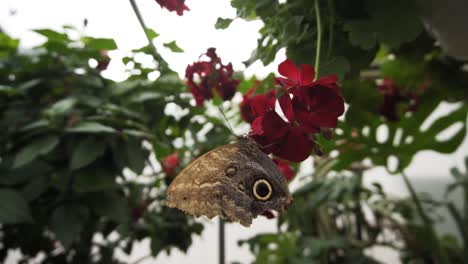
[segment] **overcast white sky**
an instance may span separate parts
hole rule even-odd
[[[153,0],[137,0],[147,25],[161,35],[155,40],[159,50],[174,70],[183,76],[186,65],[196,61],[201,53],[205,52],[208,47],[216,47],[218,53],[224,62],[232,62],[236,71],[245,69],[241,62],[249,58],[251,51],[255,48],[261,21],[248,22],[237,20],[226,30],[214,30],[214,24],[218,17],[235,17],[235,10],[231,8],[229,0],[186,0],[190,10],[181,17],[160,8]],[[146,45],[146,39],[131,8],[129,0],[43,0],[39,1],[25,0],[0,0],[0,26],[10,34],[21,39],[23,47],[29,47],[41,43],[42,38],[29,30],[40,28],[49,28],[60,29],[65,23],[81,27],[84,17],[89,21],[86,33],[92,36],[114,38],[117,42],[120,51],[111,53],[114,59],[104,75],[117,80],[124,80],[123,67],[119,59],[126,51]],[[461,167],[464,156],[468,155],[468,139],[453,155],[440,155],[433,152],[424,151],[417,155],[407,173],[415,180],[421,182],[419,190],[440,193],[444,184],[439,183],[449,180],[448,168],[456,165]],[[157,263],[171,263],[178,264],[197,263],[212,264],[217,263],[217,221],[207,221],[206,228],[202,237],[197,237],[186,256],[176,251],[169,257],[164,254],[158,257]],[[275,231],[275,222],[261,218],[255,220],[251,228],[245,228],[237,224],[227,225],[227,255],[228,263],[235,260],[245,263],[252,261],[252,257],[246,247],[241,248],[237,247],[237,240],[248,238],[259,232]],[[377,180],[381,181],[387,189],[401,195],[405,193],[400,177],[390,176],[382,169],[378,168],[369,173],[375,177],[365,178],[369,182]],[[280,54],[272,65],[265,67],[258,62],[245,71],[247,75],[265,76],[270,72],[276,71],[277,64],[284,59],[284,54]],[[130,257],[124,257],[129,261],[133,261],[148,253],[148,242],[143,242]],[[162,43],[175,40],[185,53],[174,54],[162,47]],[[396,255],[375,251],[385,263],[396,263]],[[139,264],[156,262],[150,259]],[[442,113],[448,108],[446,107],[438,113]],[[17,14],[11,16],[11,10]],[[15,263],[12,259],[9,263]]]

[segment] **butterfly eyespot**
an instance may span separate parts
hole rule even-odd
[[[231,165],[232,166],[228,166],[225,171],[226,175],[229,176],[233,176],[235,175],[237,171],[236,167],[235,167]]]
[[[270,199],[272,195],[272,187],[270,183],[266,180],[264,179],[260,179],[255,182],[253,186],[253,193],[256,199],[260,200],[261,201],[266,201]]]

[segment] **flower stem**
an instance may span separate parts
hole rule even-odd
[[[148,28],[145,23],[137,5],[135,1],[136,0],[129,0],[131,4],[133,10],[145,34],[146,38],[147,38],[153,54],[152,54],[155,60],[158,60],[159,56],[157,52],[156,48],[153,43],[151,38],[148,33]]]
[[[316,18],[317,38],[316,45],[315,67],[316,75],[315,74],[315,79],[317,79],[319,75],[319,71],[320,57],[321,52],[322,32],[322,25],[320,11],[319,0],[315,0],[314,5],[315,12]]]

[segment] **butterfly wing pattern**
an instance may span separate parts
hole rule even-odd
[[[259,149],[257,144],[251,138],[240,138],[238,142],[219,147],[201,156],[185,168],[173,181],[167,191],[166,206],[177,208],[187,213],[197,217],[204,215],[211,219],[216,215],[228,220],[240,222],[243,226],[250,226],[252,219],[266,210],[270,209],[282,211],[292,200],[285,179],[271,159]],[[257,178],[265,179],[271,182],[274,198],[261,202],[255,199],[251,190]]]

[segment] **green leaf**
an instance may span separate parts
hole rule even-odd
[[[148,37],[152,40],[155,38],[156,38],[160,35],[153,30],[154,29],[146,28],[146,33]]]
[[[86,44],[86,46],[97,50],[114,50],[118,48],[116,43],[113,39],[103,38],[93,38],[87,37],[83,39]]]
[[[226,29],[233,21],[233,19],[226,18],[222,18],[220,16],[217,20],[216,25],[215,23],[215,28],[218,29]]]
[[[62,33],[49,29],[38,29],[33,31],[45,37],[50,41],[60,42],[65,43],[70,42],[70,40],[66,34]]]
[[[55,233],[56,237],[62,244],[65,248],[69,248],[73,242],[77,241],[83,229],[85,221],[88,216],[88,211],[85,207],[77,205],[64,205],[55,209],[52,214],[51,221],[50,225],[53,232]]]
[[[25,147],[21,149],[15,157],[13,164],[13,168],[17,168],[29,163],[38,157],[46,154],[53,150],[57,146],[59,142],[59,137],[54,135],[49,135],[36,139],[31,143]]]
[[[114,128],[107,126],[101,124],[96,122],[91,122],[85,121],[79,123],[73,127],[67,128],[66,130],[67,132],[78,133],[113,133],[117,131]]]
[[[116,189],[118,186],[115,178],[116,176],[114,172],[102,167],[91,166],[80,170],[73,172],[73,176],[75,181],[74,188],[76,192],[83,193],[110,190]]]
[[[176,43],[176,41],[172,41],[168,43],[164,43],[163,45],[165,45],[163,46],[169,48],[172,52],[179,53],[183,52],[183,50],[179,47],[178,46]]]
[[[129,168],[133,171],[138,174],[142,172],[144,168],[146,163],[147,152],[142,146],[140,141],[132,139],[127,142],[126,147],[127,156],[128,158]]]
[[[8,189],[0,189],[0,223],[5,224],[10,224],[23,223],[28,222],[28,223],[33,221],[30,211],[29,207],[25,199],[18,193],[12,190]]]
[[[377,1],[367,0],[365,5],[369,13],[369,18],[365,19],[354,19],[345,24],[345,29],[349,31],[350,42],[355,46],[359,46],[364,49],[370,49],[379,41],[391,47],[399,47],[402,43],[414,40],[421,32],[423,28],[414,2],[402,0],[385,0]]]
[[[76,98],[65,98],[53,104],[52,106],[45,110],[46,115],[53,116],[57,116],[64,115],[70,112],[73,108],[77,102]]]
[[[86,196],[86,200],[90,207],[94,211],[101,216],[104,216],[119,223],[123,223],[128,221],[131,214],[128,206],[128,202],[123,195],[119,194],[116,192],[97,192],[95,193],[91,193]]]
[[[103,139],[99,139],[94,137],[90,137],[80,142],[80,143],[74,150],[71,156],[70,169],[73,170],[81,168],[87,166],[103,154],[106,148],[106,145]]]

